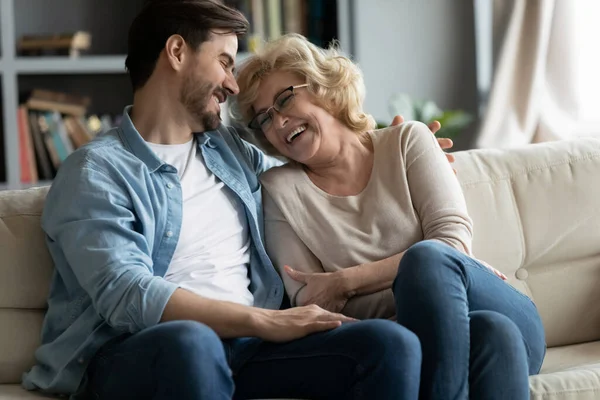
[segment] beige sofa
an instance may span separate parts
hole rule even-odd
[[[480,150],[457,153],[456,167],[475,225],[474,251],[476,256],[492,264],[509,276],[510,283],[533,298],[538,305],[546,330],[549,349],[541,374],[530,378],[531,398],[535,400],[566,399],[600,399],[600,139],[581,139],[573,141],[547,143],[510,151]],[[22,373],[33,364],[33,353],[38,344],[46,297],[52,272],[52,265],[39,224],[46,188],[0,193],[0,400],[40,398],[21,389],[19,385]]]

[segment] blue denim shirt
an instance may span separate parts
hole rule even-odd
[[[42,217],[42,225],[55,266],[42,333],[42,344],[35,353],[36,364],[23,378],[23,387],[53,393],[75,394],[84,378],[87,365],[99,348],[109,340],[124,333],[134,333],[159,323],[164,308],[177,285],[163,279],[173,255],[180,233],[182,214],[182,192],[176,168],[161,161],[146,144],[133,125],[126,107],[121,127],[115,128],[74,152],[62,165],[48,194]],[[197,135],[197,142],[207,167],[235,193],[245,208],[252,240],[249,274],[251,281],[250,288],[257,307],[276,309],[280,307],[284,293],[283,285],[264,248],[260,185],[258,175],[278,163],[238,136],[234,128],[221,126],[217,130]]]

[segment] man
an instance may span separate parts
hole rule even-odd
[[[392,321],[353,321],[315,306],[279,310],[284,294],[282,283],[265,252],[261,238],[262,222],[259,174],[275,163],[254,147],[241,140],[233,129],[220,125],[220,104],[239,91],[233,73],[238,35],[245,34],[248,25],[243,15],[212,0],[149,1],[131,25],[126,63],[134,89],[133,106],[125,109],[123,123],[72,154],[62,165],[47,198],[42,223],[56,268],[48,301],[49,306],[34,367],[24,377],[23,386],[50,393],[75,394],[79,398],[118,399],[223,399],[271,397],[340,398],[417,398],[420,369],[420,344],[413,334]]]

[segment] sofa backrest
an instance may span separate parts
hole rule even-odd
[[[53,267],[52,261],[47,249],[43,232],[40,227],[40,218],[44,201],[48,188],[37,188],[20,191],[0,191],[0,383],[20,383],[22,373],[30,368],[34,361],[34,352],[40,341],[40,334]]]
[[[474,255],[502,270],[516,288],[533,297],[545,323],[548,346],[557,346],[600,339],[600,295],[597,289],[600,279],[600,189],[597,182],[600,177],[600,139],[582,139],[541,144],[510,150],[474,150],[456,153],[458,176],[464,191],[475,228]],[[48,187],[18,191],[0,191],[0,383],[19,383],[22,375],[34,363],[34,351],[40,342],[40,332],[53,268],[40,225],[40,217]]]
[[[543,143],[510,150],[481,150],[457,153],[456,170],[467,200],[469,212],[474,222],[474,255],[496,267],[507,275],[511,284],[534,299],[542,317],[546,332],[547,345],[551,347],[600,339],[600,220],[600,139],[586,138],[574,140]]]

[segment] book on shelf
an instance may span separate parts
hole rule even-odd
[[[19,132],[18,138],[19,140],[19,160],[21,168],[20,169],[21,174],[20,178],[22,182],[38,182],[37,164],[35,159],[34,144],[33,145],[34,139],[30,128],[27,114],[27,110],[24,106],[20,106],[17,111],[17,124]]]
[[[239,41],[239,52],[253,52],[259,49],[266,41],[275,39],[286,33],[298,33],[304,35],[312,42],[322,47],[326,46],[338,37],[337,26],[337,1],[333,0],[225,0],[226,4],[241,11],[246,17],[250,23],[250,30],[247,36]]]
[[[91,101],[89,97],[81,96],[68,93],[64,93],[40,89],[34,89],[28,97],[26,101],[26,105],[30,109],[46,111],[57,111],[64,114],[79,116],[84,115]]]
[[[89,98],[72,94],[37,89],[32,91],[29,97],[19,105],[17,118],[18,124],[20,177],[21,183],[35,183],[39,180],[52,180],[61,165],[72,152],[86,144],[97,135],[110,129],[118,124],[119,120],[107,114],[103,115],[88,114],[87,109],[91,102]],[[35,97],[36,101],[29,101]]]
[[[26,35],[21,36],[17,43],[17,53],[24,56],[31,55],[39,56],[40,55],[68,55],[71,57],[78,57],[81,52],[89,50],[91,46],[91,33],[83,31],[75,31],[77,32],[44,34]]]

